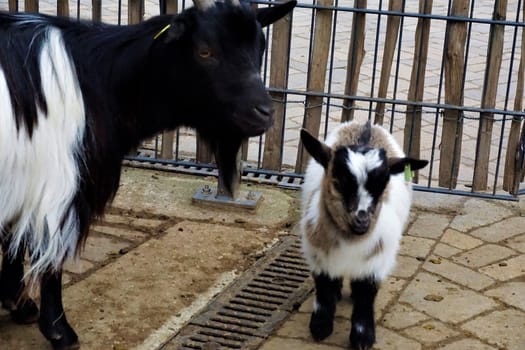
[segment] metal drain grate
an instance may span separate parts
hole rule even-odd
[[[203,312],[195,317],[173,338],[159,349],[164,350],[186,350],[195,349],[199,350],[226,349],[255,349],[294,310],[303,302],[313,287],[309,270],[302,257],[299,239],[294,236],[285,240],[277,247],[273,249],[227,289],[213,300]]]

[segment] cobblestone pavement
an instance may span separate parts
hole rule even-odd
[[[374,348],[384,350],[399,349],[482,350],[497,349],[520,350],[525,348],[525,222],[517,207],[508,203],[421,193],[417,193],[411,223],[403,238],[396,271],[382,285],[376,301],[377,343]],[[319,343],[314,342],[309,334],[308,326],[313,300],[313,295],[261,346],[259,350],[296,349],[308,350],[312,349],[329,350],[348,348],[351,307],[347,288],[342,301],[338,304],[334,332],[330,337]]]

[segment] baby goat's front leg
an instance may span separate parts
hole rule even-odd
[[[353,303],[353,308],[351,320],[352,324],[350,335],[350,344],[352,348],[361,350],[370,349],[375,342],[374,302],[378,289],[376,285],[376,281],[372,278],[366,278],[368,279],[352,280],[351,283],[351,296]]]
[[[342,278],[330,278],[326,273],[316,274],[314,272],[313,276],[315,283],[316,295],[313,312],[312,313],[310,323],[310,330],[313,338],[317,341],[323,340],[331,334],[333,330],[333,324],[337,301],[341,299]]]

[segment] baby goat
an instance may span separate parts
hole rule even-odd
[[[403,175],[422,168],[429,162],[406,157],[392,135],[379,126],[349,122],[341,125],[329,134],[325,144],[316,139],[305,130],[301,130],[301,139],[306,149],[313,158],[308,165],[305,176],[302,195],[303,213],[301,228],[304,254],[311,268],[315,282],[316,296],[310,322],[310,330],[314,339],[318,341],[327,337],[332,333],[336,302],[340,300],[343,276],[351,279],[353,310],[351,319],[350,346],[357,349],[370,349],[375,341],[375,332],[373,304],[380,282],[385,279],[394,266],[401,236],[408,218],[411,201],[411,184]]]

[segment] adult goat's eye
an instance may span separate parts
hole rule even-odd
[[[201,48],[198,53],[200,57],[205,59],[213,57],[213,55],[212,51],[208,48]]]

